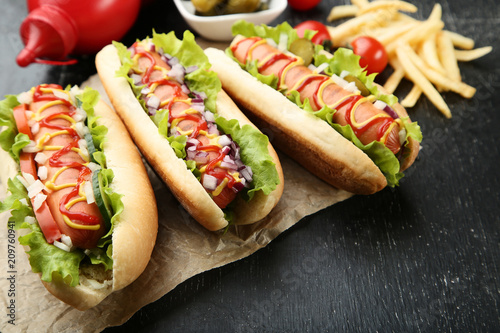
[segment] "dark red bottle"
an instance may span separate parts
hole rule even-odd
[[[98,52],[100,49],[114,40],[120,40],[135,22],[141,6],[141,0],[28,0],[28,15],[21,25],[20,32],[25,47],[16,58],[18,65],[24,67],[32,63],[66,64],[76,62],[66,58],[71,54],[90,54]]]

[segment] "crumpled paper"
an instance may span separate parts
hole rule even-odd
[[[112,294],[96,307],[82,312],[63,303],[50,294],[43,286],[37,274],[32,273],[27,257],[22,246],[17,241],[20,232],[16,232],[15,253],[9,257],[8,244],[7,213],[0,215],[0,264],[2,275],[0,286],[2,292],[0,297],[2,310],[0,326],[0,332],[99,332],[107,327],[121,325],[142,307],[159,299],[184,281],[198,274],[227,264],[248,256],[268,244],[281,233],[298,222],[304,217],[352,196],[352,194],[332,187],[311,174],[287,156],[278,151],[284,173],[285,183],[283,195],[279,203],[265,219],[252,225],[231,227],[226,233],[208,231],[192,219],[154,172],[146,165],[158,204],[159,216],[159,229],[156,244],[149,264],[141,276],[133,283],[122,290]],[[103,98],[107,99],[99,79],[96,75],[83,84],[101,91]],[[5,198],[5,184],[0,184],[0,199]],[[10,260],[13,256],[15,260],[14,266],[10,267]],[[8,323],[13,317],[15,325]]]

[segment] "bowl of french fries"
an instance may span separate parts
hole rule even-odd
[[[465,98],[472,98],[476,92],[475,88],[462,81],[458,62],[471,61],[486,55],[493,50],[491,46],[476,48],[474,40],[458,33],[447,30],[442,19],[442,8],[440,4],[436,3],[426,20],[418,20],[410,15],[418,11],[416,6],[408,2],[395,0],[351,0],[351,4],[334,6],[326,19],[331,23],[327,26],[332,38],[333,45],[337,47],[343,47],[359,36],[370,36],[378,40],[385,48],[389,59],[389,63],[393,70],[383,86],[390,93],[394,93],[404,78],[409,80],[413,85],[410,91],[401,100],[401,104],[407,108],[413,107],[423,93],[446,118],[451,118],[451,111],[441,93],[451,91],[460,95]],[[332,25],[339,20],[343,20],[338,25]]]

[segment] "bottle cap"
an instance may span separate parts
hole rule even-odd
[[[30,12],[21,25],[20,32],[25,47],[18,55],[16,59],[19,66],[24,67],[34,62],[45,63],[64,63],[63,59],[74,49],[78,38],[78,32],[70,17],[63,10],[51,5],[44,5]]]

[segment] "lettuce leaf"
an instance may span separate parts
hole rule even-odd
[[[279,183],[279,176],[272,158],[268,152],[268,145],[269,141],[267,136],[263,135],[260,131],[249,125],[244,125],[240,127],[239,122],[235,119],[228,120],[220,116],[216,116],[216,123],[221,130],[226,134],[230,134],[234,141],[240,145],[240,155],[243,162],[252,169],[254,176],[252,182],[252,187],[247,193],[251,200],[256,192],[262,190],[267,195],[273,191]]]
[[[313,110],[308,100],[302,102],[298,91],[287,92],[288,98],[304,110],[326,121],[336,130],[347,139],[351,141],[368,155],[379,168],[386,178],[389,186],[393,187],[399,184],[399,180],[405,175],[399,171],[400,165],[399,158],[380,142],[375,142],[365,145],[359,141],[350,125],[343,126],[333,123],[332,118],[336,110],[326,106],[317,111]],[[352,50],[339,47],[332,57],[325,54],[322,46],[315,45],[314,65],[318,66],[323,63],[329,63],[325,71],[329,75],[340,75],[343,71],[347,71],[358,78],[376,98],[390,105],[395,104],[398,99],[394,95],[381,93],[374,81],[377,74],[368,75],[359,64],[359,56],[354,54]],[[233,36],[238,34],[248,37],[257,36],[263,38],[270,38],[279,44],[280,35],[286,35],[288,39],[288,46],[299,37],[296,32],[289,24],[285,22],[274,27],[263,25],[256,25],[247,21],[239,20],[232,27]],[[258,73],[255,61],[243,64],[236,59],[228,47],[225,53],[242,67],[264,84],[277,88],[277,78],[273,75],[262,75]],[[407,117],[402,122],[407,134],[407,138],[411,137],[420,142],[423,137],[417,122],[409,122]],[[311,39],[314,34],[307,34],[303,37]],[[408,146],[408,141],[404,144]]]
[[[98,92],[87,87],[77,98],[77,106],[83,108],[87,113],[87,120],[90,132],[97,150],[94,154],[94,159],[101,165],[105,180],[105,187],[102,192],[109,197],[114,212],[110,231],[98,242],[98,248],[91,250],[88,256],[79,248],[71,252],[67,252],[47,242],[37,222],[32,224],[25,222],[27,216],[35,217],[26,189],[16,177],[8,180],[7,189],[10,194],[0,205],[0,212],[11,210],[10,223],[14,222],[14,229],[26,229],[30,232],[19,238],[20,244],[29,246],[29,261],[34,273],[41,273],[42,281],[51,282],[54,275],[58,275],[70,286],[75,286],[79,284],[79,268],[82,261],[86,258],[94,264],[103,264],[106,269],[113,269],[111,235],[117,217],[123,209],[120,194],[114,193],[110,186],[113,176],[112,170],[106,169],[106,161],[102,148],[108,129],[104,126],[98,126],[96,122],[97,118],[94,113],[94,107],[99,98]],[[16,96],[7,96],[5,100],[0,101],[0,124],[5,127],[0,136],[0,146],[15,159],[19,160],[19,150],[30,141],[26,135],[18,133],[12,113],[12,108],[19,104]]]

